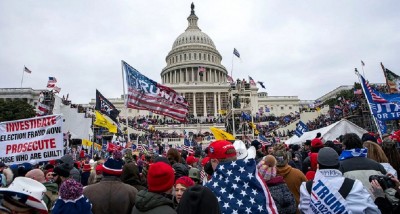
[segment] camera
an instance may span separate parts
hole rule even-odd
[[[395,183],[391,180],[391,178],[385,175],[371,175],[369,178],[370,183],[373,180],[377,180],[380,185],[384,191],[385,190],[388,188],[393,188],[395,187]]]

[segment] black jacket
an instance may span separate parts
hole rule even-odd
[[[131,214],[157,214],[161,213],[166,214],[176,214],[176,212],[173,207],[173,201],[160,194],[155,193],[147,191],[148,190],[142,190],[138,192],[136,199],[136,203],[132,210]]]

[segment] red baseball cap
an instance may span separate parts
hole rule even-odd
[[[208,148],[208,155],[206,155],[212,159],[224,159],[236,156],[236,151],[232,143],[228,141],[224,140],[219,140],[211,143]],[[233,152],[226,153],[230,150],[233,150]]]
[[[324,145],[322,141],[320,141],[322,140],[318,138],[314,138],[311,142],[311,147],[317,148],[321,148],[325,146]]]
[[[190,165],[194,163],[198,162],[199,159],[194,157],[195,156],[188,156],[186,159],[187,164]]]

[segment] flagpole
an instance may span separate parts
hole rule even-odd
[[[382,134],[376,120],[375,116],[373,114],[371,106],[366,93],[366,88],[365,90],[364,85],[362,81],[359,73],[357,69],[358,68],[355,68],[355,72],[359,79],[359,81],[361,85],[363,92],[368,104],[368,106],[370,110],[371,116],[373,119],[376,126],[378,132],[382,140]]]
[[[363,73],[363,77],[366,78],[364,71],[364,67],[365,63],[364,65],[363,61],[361,61],[362,69]]]
[[[121,59],[121,66],[123,85],[124,102],[125,105],[124,106],[126,121],[127,133],[127,137],[129,143],[130,141],[130,135],[129,128],[129,124],[128,120],[129,120],[128,116],[127,105],[127,99],[125,89],[125,80],[124,75],[123,62]]]
[[[24,66],[23,73],[22,73],[21,86],[20,86],[22,89],[23,79],[25,71],[25,64]]]
[[[386,75],[385,68],[382,62],[381,61],[381,66],[385,77],[386,83],[388,89],[388,93],[391,93],[390,85],[389,85],[387,76]]]
[[[231,77],[234,83],[233,74],[233,64],[234,60],[233,62],[234,58],[234,54],[232,54],[232,58],[231,71]]]

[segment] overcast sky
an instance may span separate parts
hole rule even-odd
[[[357,0],[306,0],[302,1],[232,0],[196,0],[195,9],[200,29],[210,36],[223,58],[222,63],[230,73],[232,66],[232,52],[234,47],[240,52],[242,61],[233,60],[233,78],[246,78],[249,74],[255,81],[263,81],[267,88],[259,90],[268,92],[270,96],[298,96],[303,100],[316,99],[339,86],[352,84],[358,80],[354,73],[356,67],[361,71],[361,59],[365,62],[365,75],[370,82],[385,82],[380,63],[400,75],[400,1]],[[133,0],[117,1],[89,0],[28,0],[22,1],[0,0],[0,88],[19,88],[24,65],[30,69],[33,73],[24,75],[23,87],[30,87],[36,89],[45,89],[49,75],[56,77],[61,88],[60,96],[68,94],[73,103],[87,103],[94,97],[96,88],[107,97],[120,97],[122,90],[121,59],[125,61],[153,80],[161,82],[160,71],[166,66],[165,57],[171,49],[174,41],[187,27],[191,1],[183,0],[149,0],[145,1]]]

